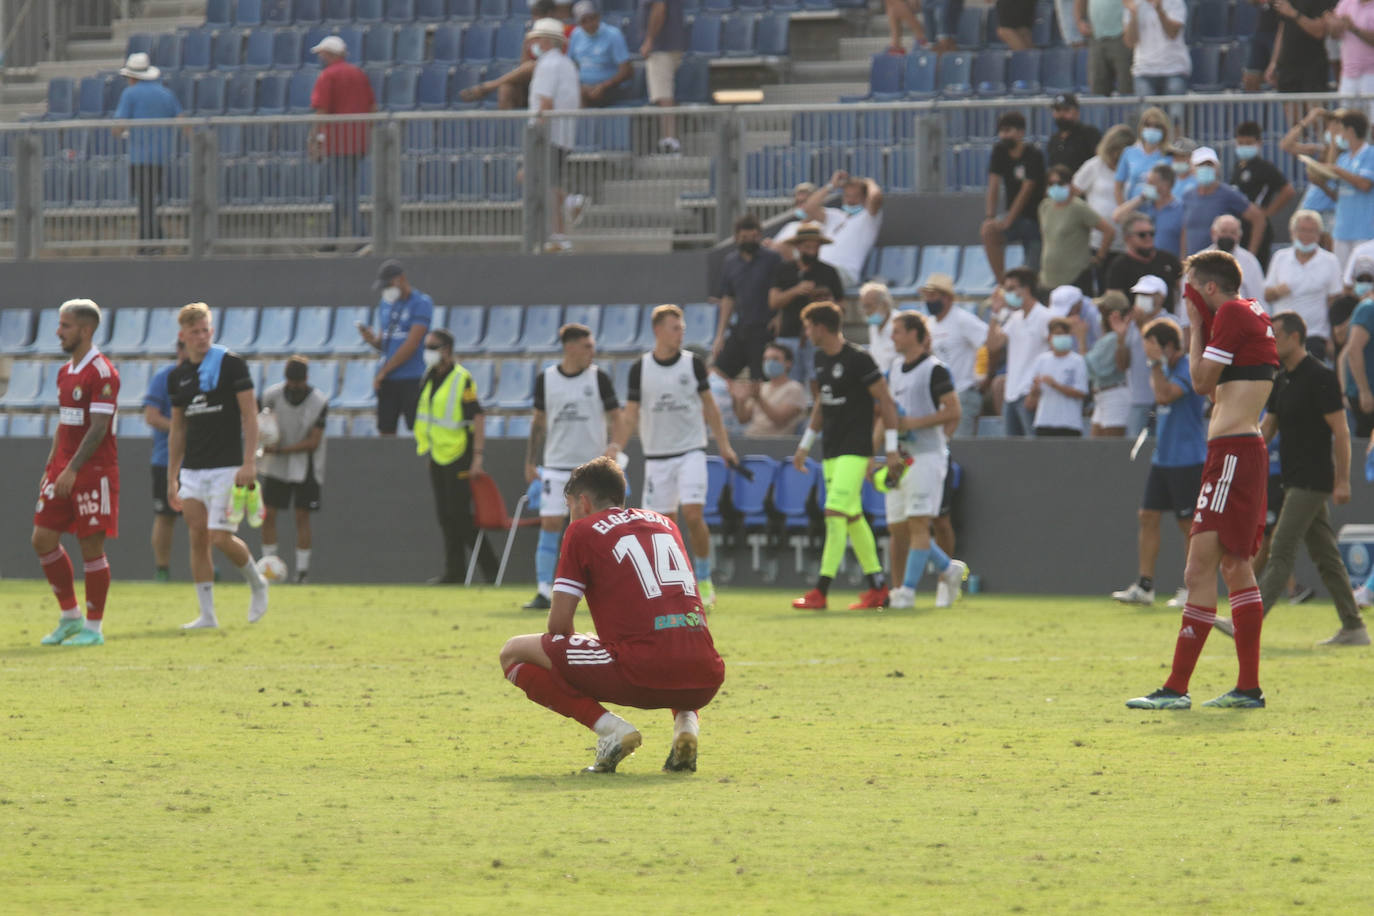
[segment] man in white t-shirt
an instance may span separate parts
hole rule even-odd
[[[1024,403],[1034,384],[1033,365],[1036,358],[1049,350],[1049,309],[1038,301],[1036,271],[1022,267],[1007,271],[1002,284],[993,294],[994,313],[1005,316],[990,325],[986,344],[991,355],[1006,349],[1006,376],[1003,412],[1006,436],[1014,437],[1034,437],[1033,414]]]
[[[860,286],[859,302],[868,330],[868,352],[884,374],[898,358],[898,352],[893,340],[893,316],[895,312],[895,303],[886,283],[871,281]]]
[[[1185,38],[1187,7],[1185,0],[1122,0],[1125,45],[1134,51],[1132,70],[1135,94],[1141,96],[1187,94],[1192,64]]]
[[[1273,254],[1265,281],[1265,297],[1274,311],[1294,311],[1303,319],[1307,330],[1305,343],[1308,352],[1320,361],[1327,361],[1333,353],[1329,315],[1330,304],[1344,293],[1341,265],[1336,255],[1320,247],[1319,241],[1324,229],[1321,214],[1309,209],[1300,209],[1289,220],[1289,232],[1294,244]]]
[[[562,21],[551,18],[536,20],[526,35],[527,44],[536,61],[529,89],[529,110],[539,118],[552,111],[578,110],[581,106],[581,85],[577,67],[564,53],[565,38]],[[567,159],[576,143],[576,122],[573,118],[550,118],[549,130],[550,150],[549,177],[554,186],[555,199],[551,214],[552,233],[547,248],[552,251],[566,251],[572,247],[565,233],[567,217],[575,217],[587,203],[581,195],[566,195],[565,176]]]
[[[883,193],[879,185],[870,178],[851,177],[845,170],[837,170],[827,184],[817,189],[802,207],[809,218],[823,223],[826,236],[833,240],[821,249],[819,259],[834,266],[847,289],[857,286],[862,276],[864,262],[876,242],[882,222]],[[826,208],[823,203],[836,190],[843,192],[841,208]],[[786,240],[780,232],[774,244],[785,244]]]
[[[978,385],[975,372],[977,353],[987,340],[989,326],[969,310],[955,305],[954,280],[949,275],[937,273],[930,276],[920,292],[931,320],[927,323],[931,332],[932,352],[948,369],[961,405],[960,420],[955,432],[955,437],[971,437],[975,435],[977,418],[982,412],[983,394]]]

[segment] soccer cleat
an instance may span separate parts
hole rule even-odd
[[[230,502],[227,512],[227,521],[235,526],[243,520],[247,504],[247,488],[235,485],[232,489]]]
[[[1188,597],[1188,592],[1186,587],[1180,587],[1175,594],[1165,605],[1171,608],[1182,608],[1186,606]]]
[[[100,631],[88,629],[83,626],[79,631],[62,642],[62,646],[74,646],[79,647],[104,645],[103,635]]]
[[[858,600],[850,605],[848,610],[875,609],[881,609],[887,606],[889,591],[887,587],[869,589],[861,593]]]
[[[630,723],[621,720],[610,734],[598,738],[595,762],[584,771],[591,773],[613,773],[619,763],[632,754],[642,744],[642,736]]]
[[[698,589],[703,605],[706,610],[714,610],[716,603],[716,591],[713,582],[708,578],[698,583]]]
[[[1374,606],[1374,592],[1362,585],[1354,590],[1353,594],[1358,607],[1362,609]]]
[[[248,623],[257,623],[268,611],[268,588],[265,583],[261,589],[251,589],[250,607],[248,613]]]
[[[1173,710],[1186,710],[1191,708],[1191,700],[1189,694],[1180,694],[1168,688],[1161,688],[1143,697],[1137,697],[1126,701],[1126,707],[1133,709]]]
[[[1154,602],[1155,593],[1153,589],[1148,590],[1144,589],[1137,582],[1132,584],[1125,589],[1113,592],[1111,596],[1116,601],[1127,604],[1140,605],[1150,605]]]
[[[792,607],[796,609],[827,610],[827,605],[826,596],[818,589],[812,589],[803,596],[792,601]]]
[[[672,747],[663,767],[663,772],[696,772],[697,757],[698,736],[690,731],[684,731],[675,735]]]
[[[190,622],[182,625],[182,629],[189,630],[207,628],[217,628],[217,618],[201,616]]]
[[[569,228],[576,228],[581,224],[590,204],[590,199],[583,194],[568,194],[563,205],[563,211],[565,223]]]
[[[952,559],[949,565],[939,576],[935,607],[940,608],[950,607],[960,594],[963,582],[967,580],[969,573],[967,565],[961,561]]]
[[[1233,621],[1229,618],[1217,617],[1213,624],[1213,629],[1229,638],[1234,639],[1234,626]]]
[[[522,605],[522,609],[529,610],[547,610],[551,608],[551,599],[539,593],[535,593],[537,594],[529,601]]]
[[[166,583],[170,581],[170,577],[169,570],[165,569],[156,569],[155,574],[154,581],[160,583]]]
[[[245,501],[245,510],[247,522],[251,528],[259,528],[263,525],[265,518],[265,507],[262,500],[261,487],[256,484],[248,486]]]
[[[681,154],[681,143],[676,137],[662,137],[658,144],[659,154],[676,156]]]
[[[1324,646],[1371,646],[1371,640],[1366,628],[1362,626],[1357,628],[1343,628],[1334,635],[1328,639],[1320,641],[1316,644]]]
[[[308,574],[306,570],[299,570],[294,580],[295,584],[301,585],[306,583],[308,578]]]
[[[40,640],[40,645],[51,646],[60,645],[69,637],[73,636],[84,628],[81,618],[63,618],[56,629]]]
[[[1234,689],[1211,700],[1206,701],[1201,705],[1205,707],[1226,708],[1265,708],[1266,702],[1263,693],[1258,698]]]
[[[887,607],[893,609],[909,609],[914,607],[915,597],[915,593],[913,589],[902,586],[889,591]]]

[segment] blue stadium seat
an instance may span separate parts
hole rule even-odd
[[[321,392],[327,401],[332,399],[338,391],[340,379],[340,366],[338,361],[333,359],[312,360],[309,367],[308,378],[309,383]]]
[[[205,24],[210,27],[224,27],[232,24],[234,5],[234,0],[207,0]]]
[[[382,21],[384,13],[384,5],[383,0],[355,0],[353,20],[361,24],[372,24]]]
[[[31,342],[34,323],[34,315],[32,310],[25,308],[0,309],[0,354],[22,352]]]
[[[120,389],[117,399],[118,407],[128,409],[141,407],[143,399],[147,392],[154,367],[154,362],[145,360],[122,361],[117,368],[120,376]],[[123,433],[122,428],[119,433]]]
[[[481,349],[486,352],[518,352],[518,345],[522,323],[523,307],[511,305],[490,306],[487,317],[487,327]]]
[[[510,438],[528,439],[531,431],[532,417],[527,414],[508,416],[506,427],[506,436]]]
[[[448,104],[450,82],[455,72],[455,68],[444,64],[435,63],[425,66],[419,73],[416,90],[417,107],[423,111],[434,111],[446,109]]]
[[[321,350],[338,356],[370,354],[376,353],[370,346],[363,341],[356,327],[358,322],[368,326],[372,320],[372,308],[364,306],[346,306],[333,309],[332,323],[329,336]]]
[[[720,52],[727,57],[747,57],[755,55],[755,33],[757,26],[757,16],[750,14],[735,14],[722,19]]]
[[[598,350],[608,353],[624,353],[633,352],[639,335],[640,323],[640,308],[636,305],[608,305],[601,310],[601,328],[596,343]]]
[[[1072,93],[1076,90],[1074,71],[1074,63],[1075,49],[1068,47],[1059,47],[1045,50],[1041,56],[1040,84],[1046,94]]]
[[[368,64],[362,68],[369,80],[375,100],[383,100],[385,93],[386,78],[389,70],[386,64]]]
[[[154,36],[150,33],[132,33],[126,41],[125,54],[125,58],[134,53],[149,53],[152,47]]]
[[[744,456],[740,460],[741,465],[752,474],[752,481],[746,474],[731,470],[731,500],[736,510],[742,514],[745,528],[761,528],[767,525],[769,518],[766,508],[767,497],[772,488],[782,462],[769,456],[753,454]]]
[[[904,66],[904,90],[906,98],[914,100],[924,100],[934,98],[937,94],[937,72],[939,57],[935,52],[922,51],[908,54],[903,58],[898,58]]]
[[[759,18],[756,31],[756,49],[758,54],[767,57],[787,57],[790,53],[790,16],[781,12],[771,12],[763,15]]]
[[[1221,84],[1221,49],[1216,45],[1195,45],[1190,48],[1192,63],[1192,73],[1190,79],[1190,88],[1197,92],[1218,92],[1223,88]]]
[[[496,390],[492,399],[494,405],[499,408],[512,410],[529,409],[533,406],[534,382],[536,369],[534,360],[509,359],[502,361]]]
[[[158,35],[154,41],[151,57],[153,65],[164,70],[175,70],[180,68],[182,63],[182,36],[177,33],[163,33]]]
[[[1005,95],[1007,90],[1007,71],[1008,53],[1000,50],[985,50],[977,55],[973,62],[971,74],[971,83],[977,95],[985,97],[997,97]]]
[[[192,109],[194,88],[194,75],[189,72],[176,72],[169,75],[164,75],[163,83],[176,97],[183,110],[188,111]]]
[[[958,25],[956,35],[956,41],[959,48],[966,50],[977,50],[983,48],[984,20],[985,7],[970,4],[964,6]]]
[[[183,38],[182,49],[182,69],[199,72],[208,70],[213,66],[213,50],[214,32],[208,29],[188,31]]]
[[[698,303],[683,306],[685,326],[684,346],[698,345],[710,348],[715,336],[718,313],[718,306],[707,303]]]
[[[388,72],[381,106],[389,111],[404,111],[413,110],[416,106],[417,84],[420,72],[413,68],[397,68]]]
[[[722,13],[722,14],[731,12],[735,7],[734,0],[700,0],[699,9],[711,12]]]
[[[961,248],[957,245],[928,245],[923,248],[918,279],[913,286],[915,290],[921,289],[934,273],[943,273],[953,277],[958,277]]]
[[[426,35],[425,27],[421,25],[407,25],[399,28],[396,33],[395,48],[395,59],[398,64],[417,67],[422,66],[426,63],[425,53]]]
[[[247,27],[258,26],[262,24],[262,0],[237,0],[235,16],[235,23],[240,26]]]
[[[557,332],[562,323],[562,306],[533,306],[525,309],[523,330],[520,338],[516,345],[518,351],[528,353],[548,353],[557,352],[560,348],[557,339]]]
[[[259,80],[257,90],[257,112],[263,115],[284,114],[286,110],[286,95],[288,83],[288,77],[283,74],[270,72],[262,74]]]
[[[511,17],[509,0],[478,0],[478,15],[480,19],[492,22],[499,22]]]
[[[55,77],[49,81],[47,97],[47,118],[51,120],[67,119],[74,116],[76,100],[75,85],[74,80],[68,77]]]
[[[323,18],[323,7],[322,0],[295,0],[294,23],[302,25],[312,25],[319,24]]]
[[[316,306],[297,309],[295,328],[290,344],[290,351],[308,354],[330,353],[329,343],[335,311],[327,307]]]
[[[261,14],[263,23],[276,26],[285,25],[290,25],[296,21],[295,12],[295,3],[291,0],[265,0],[262,7]]]
[[[330,406],[348,409],[363,409],[375,404],[376,395],[373,389],[373,382],[376,372],[376,364],[370,360],[353,360],[346,362],[342,380],[337,393]]]
[[[1259,7],[1252,3],[1246,2],[1237,2],[1233,8],[1232,15],[1231,31],[1237,38],[1248,39],[1254,35],[1258,23]]]
[[[338,30],[337,34],[345,43],[347,50],[347,61],[361,67],[364,63],[363,55],[364,29],[344,27]]]
[[[972,57],[966,52],[941,54],[939,61],[938,82],[941,95],[947,98],[962,98],[971,95],[973,91],[972,78]]]
[[[455,64],[462,60],[462,50],[463,26],[441,25],[435,29],[431,50],[431,59],[436,63]]]
[[[774,483],[773,501],[776,511],[782,515],[785,531],[794,532],[806,530],[809,526],[808,500],[821,478],[821,467],[814,459],[806,458],[804,470],[798,471],[790,461],[781,462]]]
[[[116,429],[117,435],[120,439],[146,439],[152,437],[152,429],[145,420],[142,413],[135,413],[129,412],[119,416]],[[124,391],[121,386],[121,396]]]
[[[870,479],[865,479],[862,484],[861,495],[861,505],[864,512],[869,518],[870,523],[875,533],[880,535],[886,532],[887,528],[886,507],[886,497],[877,491]]]
[[[993,274],[984,249],[981,245],[969,245],[964,247],[962,257],[962,267],[955,283],[956,292],[963,296],[982,298],[991,294],[996,285],[996,280]]]
[[[256,71],[240,70],[229,75],[226,90],[226,112],[231,115],[253,115],[257,108],[256,95],[258,76]],[[225,151],[221,147],[221,155]]]
[[[384,14],[386,20],[395,23],[408,23],[415,21],[415,5],[414,0],[386,0]]]
[[[698,14],[691,27],[688,49],[688,54],[712,57],[719,56],[721,52],[721,39],[722,17],[717,13],[705,12]]]
[[[9,383],[4,394],[0,396],[0,407],[17,408],[42,406],[48,398],[44,389],[45,377],[45,360],[17,360],[12,363]]]
[[[238,69],[242,64],[242,55],[244,40],[244,33],[236,29],[226,29],[215,33],[212,45],[213,69],[224,71]]]
[[[907,62],[904,57],[884,52],[872,55],[870,67],[869,89],[872,99],[879,101],[889,101],[900,97],[904,91],[904,78]]]
[[[710,82],[709,63],[704,57],[686,56],[676,70],[674,87],[676,102],[683,104],[707,104],[710,100]]]
[[[595,338],[599,333],[600,328],[601,306],[597,305],[572,305],[564,308],[563,319],[563,324],[581,324],[589,328]]]
[[[987,49],[1006,50],[1007,46],[998,35],[999,17],[995,4],[987,9],[984,25],[983,45]]]
[[[370,27],[363,34],[362,52],[364,64],[382,64],[389,65],[393,62],[395,55],[395,44],[396,30],[394,26],[387,24],[378,24]]]
[[[495,361],[488,359],[469,359],[460,362],[467,369],[472,376],[477,390],[480,402],[485,406],[490,404],[495,394]]]
[[[484,414],[484,433],[487,438],[506,438],[506,416],[502,415]]]
[[[306,50],[303,39],[303,34],[299,29],[289,28],[276,29],[273,35],[272,54],[272,68],[288,70],[298,69],[306,62]]]
[[[881,247],[876,275],[882,278],[893,292],[910,288],[915,283],[920,252],[919,246],[897,245]]]
[[[218,318],[216,342],[238,353],[253,353],[253,343],[257,335],[259,311],[256,307],[234,307],[222,311]]]
[[[1008,62],[1006,78],[1012,94],[1018,96],[1037,95],[1041,93],[1042,51],[1032,49],[1012,52]]]
[[[197,114],[208,115],[214,115],[223,114],[225,109],[225,76],[216,72],[209,72],[202,75],[195,81],[194,100],[194,108]]]
[[[1088,64],[1088,52],[1086,48],[1075,49],[1074,58],[1074,72],[1075,90],[1080,93],[1088,92],[1089,85]]]
[[[477,0],[449,0],[449,18],[454,19],[469,20],[476,18],[477,14]]]
[[[495,37],[493,55],[494,59],[509,61],[519,61],[523,53],[523,45],[526,25],[523,19],[507,19],[500,24]]]
[[[415,7],[415,18],[421,22],[443,22],[448,16],[448,10],[446,0],[416,0]]]
[[[126,306],[115,311],[111,320],[112,326],[109,338],[103,346],[103,350],[113,355],[135,354],[145,352],[144,343],[147,336],[148,322],[148,308]],[[165,341],[162,350],[169,353],[173,351],[175,346],[175,336],[169,341]]]
[[[33,414],[11,414],[9,420],[8,435],[13,438],[46,438],[48,434],[45,427],[43,414],[31,413]]]
[[[1195,0],[1188,12],[1187,23],[1188,43],[1223,44],[1230,42],[1232,35],[1229,21],[1230,17],[1231,3],[1226,0]],[[1248,5],[1248,0],[1241,0],[1237,5]]]
[[[613,387],[620,401],[624,404],[627,396],[630,371],[636,360],[618,360],[612,365],[602,365],[612,376]]]
[[[718,528],[723,524],[720,505],[722,496],[729,477],[729,470],[725,463],[724,459],[717,455],[709,455],[707,459],[708,485],[705,504],[703,508],[703,515],[708,525]]]
[[[449,310],[447,330],[454,335],[455,350],[460,353],[480,352],[484,321],[484,309],[480,307],[455,307]]]
[[[273,57],[273,47],[275,35],[278,30],[274,29],[261,28],[252,30],[248,33],[244,44],[242,56],[242,65],[245,69],[254,70],[265,70],[270,69],[274,66]]]
[[[331,438],[347,437],[349,434],[348,422],[349,418],[341,413],[335,412],[326,414],[325,427],[325,436]]]
[[[105,77],[92,76],[82,78],[78,86],[76,115],[80,118],[102,118],[105,114]]]
[[[292,113],[304,113],[311,111],[311,96],[315,81],[318,76],[319,70],[311,68],[303,68],[291,74],[288,85],[287,94],[287,112]]]
[[[1242,87],[1244,71],[1249,51],[1249,39],[1239,41],[1225,48],[1220,75],[1220,82],[1223,88],[1229,90],[1237,90]]]
[[[377,437],[379,433],[374,413],[369,412],[354,416],[351,421],[349,433],[351,437],[360,438]]]
[[[291,307],[269,307],[263,309],[260,316],[258,333],[250,352],[262,355],[291,353],[292,348],[292,339],[294,335],[294,322],[296,309]]]
[[[464,62],[485,62],[493,59],[494,43],[497,26],[487,22],[477,22],[468,26],[462,33],[461,46],[461,57]]]

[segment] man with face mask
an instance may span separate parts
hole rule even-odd
[[[1240,291],[1240,297],[1257,301],[1266,311],[1270,310],[1265,297],[1264,284],[1264,271],[1257,258],[1253,253],[1241,246],[1243,231],[1240,221],[1229,213],[1217,217],[1211,227],[1211,236],[1213,243],[1207,250],[1220,250],[1231,254],[1240,265],[1242,276]]]
[[[961,406],[960,421],[953,434],[957,437],[971,437],[975,434],[977,418],[982,413],[983,395],[976,378],[975,367],[978,350],[986,343],[989,327],[970,310],[955,306],[954,280],[949,275],[936,273],[930,276],[920,291],[928,314],[932,353],[949,371]]]
[[[1049,168],[1061,164],[1074,173],[1089,159],[1094,155],[1102,136],[1097,128],[1082,122],[1079,117],[1079,106],[1076,96],[1070,93],[1062,93],[1054,97],[1052,104],[1052,114],[1056,130],[1050,137],[1047,148]]]
[[[1127,387],[1130,394],[1130,411],[1127,416],[1126,437],[1134,437],[1150,424],[1151,415],[1155,410],[1157,400],[1152,381],[1152,375],[1143,335],[1146,327],[1163,315],[1163,303],[1167,295],[1166,283],[1155,275],[1146,275],[1138,280],[1130,290],[1133,306],[1130,316],[1132,320],[1126,330],[1126,347],[1129,355],[1126,370]]]
[[[772,238],[763,240],[762,245],[769,248],[779,248],[794,236],[796,232],[804,222],[808,222],[810,218],[805,208],[807,202],[816,189],[816,185],[808,181],[796,184],[793,194],[793,209],[786,215],[790,218]]]
[[[327,407],[327,395],[308,384],[308,358],[294,354],[286,363],[283,382],[268,387],[263,393],[260,404],[263,411],[271,411],[280,432],[276,445],[263,446],[263,456],[259,468],[265,513],[262,529],[262,556],[278,556],[277,512],[294,508],[296,537],[296,583],[307,581],[312,546],[311,513],[319,510],[325,463],[325,423]]]
[[[1192,153],[1191,160],[1197,180],[1196,187],[1180,195],[1183,203],[1183,226],[1181,238],[1181,250],[1186,254],[1191,255],[1207,247],[1208,230],[1218,216],[1228,214],[1245,220],[1253,229],[1250,250],[1251,255],[1258,252],[1262,239],[1262,229],[1266,222],[1265,214],[1236,188],[1221,183],[1217,154],[1210,147],[1200,147]]]
[[[1290,218],[1289,227],[1293,245],[1274,254],[1265,281],[1265,296],[1272,308],[1296,312],[1304,321],[1307,350],[1320,361],[1331,363],[1331,326],[1328,316],[1330,306],[1344,293],[1340,265],[1335,255],[1319,246],[1323,226],[1320,215],[1314,211],[1300,209]]]
[[[1041,236],[1038,214],[1039,203],[1044,198],[1046,171],[1045,158],[1039,149],[1026,141],[1026,119],[1020,112],[1010,111],[1000,115],[997,123],[998,141],[990,154],[988,184],[985,199],[985,218],[979,232],[994,276],[1000,284],[1005,272],[1005,249],[1008,244],[1022,243],[1025,253],[1025,266],[1036,272],[1040,266]],[[998,197],[1005,186],[1005,214],[997,217]]]
[[[416,406],[421,378],[425,368],[422,355],[422,343],[432,321],[434,305],[430,296],[410,286],[400,261],[388,260],[381,265],[374,288],[382,293],[377,313],[381,332],[359,324],[358,329],[364,341],[383,355],[373,385],[377,395],[377,426],[381,436],[395,436],[400,416],[405,416],[408,427],[413,430],[416,422]]]
[[[830,182],[815,191],[802,207],[810,218],[823,224],[825,234],[830,238],[819,253],[820,260],[834,265],[845,289],[857,286],[861,278],[864,263],[877,239],[882,223],[883,192],[880,186],[871,178],[859,178],[839,169],[832,176]],[[841,192],[840,208],[826,207],[825,203],[831,194]]]
[[[893,317],[895,310],[894,300],[886,284],[876,281],[871,281],[862,285],[859,291],[859,302],[868,330],[868,352],[882,371],[886,372],[899,355],[893,340]]]
[[[791,348],[796,356],[792,371],[792,378],[804,383],[809,380],[814,370],[813,350],[803,331],[801,312],[811,301],[822,300],[833,301],[844,307],[844,285],[836,268],[820,259],[821,246],[830,242],[818,223],[804,221],[790,238],[797,255],[796,260],[785,256],[775,269],[772,286],[768,293],[768,306],[775,313],[774,340]]]
[[[763,349],[772,336],[771,324],[774,316],[770,306],[770,294],[775,274],[783,259],[777,252],[761,247],[761,227],[754,214],[745,214],[737,219],[735,226],[735,250],[726,255],[721,267],[718,325],[711,352],[714,367],[728,380],[736,378],[748,367],[752,381],[762,380]]]

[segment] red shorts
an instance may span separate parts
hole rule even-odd
[[[1227,553],[1249,559],[1257,554],[1261,546],[1265,527],[1269,465],[1268,453],[1264,440],[1258,435],[1223,436],[1209,441],[1206,461],[1190,534],[1194,535],[1209,531],[1217,532],[1222,546]]]
[[[74,488],[65,500],[55,496],[55,481],[61,472],[60,468],[49,467],[45,473],[34,515],[34,525],[40,528],[73,534],[80,538],[103,532],[108,538],[118,537],[118,507],[119,477],[117,468],[84,467],[78,472]]]
[[[707,705],[719,689],[719,685],[703,688],[661,688],[645,687],[629,682],[615,659],[614,648],[604,646],[594,637],[577,634],[566,637],[545,633],[541,639],[542,648],[553,664],[551,675],[561,688],[603,702],[643,709],[658,709],[695,710]]]

